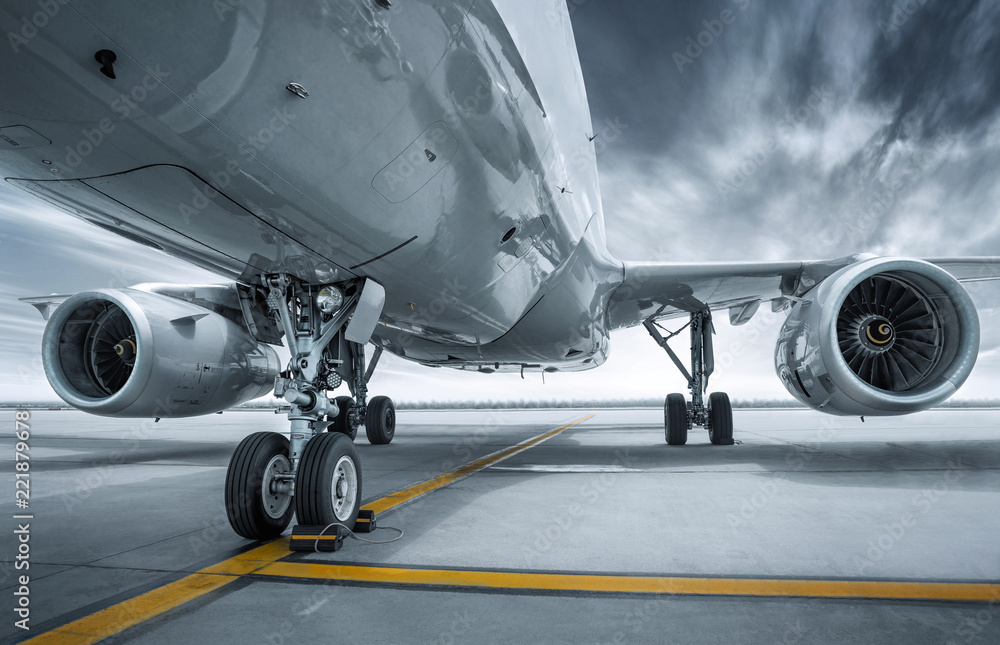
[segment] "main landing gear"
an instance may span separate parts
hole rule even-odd
[[[231,526],[241,536],[258,541],[277,537],[287,528],[294,512],[300,525],[325,525],[340,523],[352,528],[358,516],[362,494],[362,469],[353,441],[363,424],[371,444],[388,444],[394,436],[395,410],[391,399],[380,395],[367,400],[367,386],[383,350],[377,348],[366,370],[364,349],[384,308],[384,288],[370,280],[321,286],[301,284],[283,275],[266,276],[267,305],[280,322],[291,356],[287,370],[276,379],[274,393],[290,404],[288,415],[291,426],[289,438],[274,432],[259,432],[246,437],[235,450],[227,472],[225,492],[227,513]],[[353,395],[329,399],[327,393],[345,382]]]
[[[666,351],[676,366],[688,380],[688,386],[691,392],[691,401],[687,401],[682,394],[669,394],[666,398],[664,408],[666,442],[671,445],[682,445],[686,443],[689,430],[695,425],[703,426],[708,430],[711,443],[717,445],[730,445],[734,444],[732,409],[730,399],[726,393],[718,392],[709,395],[707,407],[702,394],[707,390],[708,378],[714,372],[713,331],[710,311],[701,311],[691,313],[690,322],[676,332],[669,332],[665,338],[660,332],[660,328],[652,319],[644,321],[644,326],[657,343]],[[668,345],[668,340],[680,334],[685,328],[690,328],[691,344],[691,373]]]

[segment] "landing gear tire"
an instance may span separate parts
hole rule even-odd
[[[732,407],[728,394],[721,392],[711,393],[709,400],[709,415],[710,423],[709,434],[711,443],[717,445],[734,445]]]
[[[666,440],[669,445],[683,445],[687,442],[688,426],[688,416],[686,400],[682,394],[669,394],[666,398],[664,407],[665,423],[665,436]]]
[[[349,396],[340,396],[335,398],[336,405],[340,409],[338,415],[332,420],[332,424],[326,429],[330,432],[337,432],[343,434],[348,437],[353,441],[356,437],[358,428],[350,424],[350,412],[356,402]]]
[[[246,437],[238,446],[231,459],[227,472],[225,488],[225,502],[228,519],[235,532],[246,538],[256,540],[267,540],[279,536],[289,524],[294,510],[289,485],[282,491],[278,486],[282,483],[277,476],[291,472],[288,439],[282,435],[270,432],[259,432]]]
[[[371,399],[367,406],[366,417],[366,432],[369,442],[377,445],[390,443],[394,437],[395,425],[395,408],[391,399],[384,396],[376,396]]]
[[[339,522],[351,530],[357,518],[362,492],[362,472],[356,447],[348,437],[338,432],[329,432],[316,435],[307,443],[300,460],[296,482],[295,509],[298,524],[327,526]]]

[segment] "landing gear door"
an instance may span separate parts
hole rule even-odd
[[[353,315],[345,330],[345,338],[349,341],[361,344],[365,344],[369,341],[381,315],[385,301],[385,290],[381,285],[370,279],[366,279]]]

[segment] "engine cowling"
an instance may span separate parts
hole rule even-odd
[[[59,306],[48,321],[43,338],[43,362],[47,378],[58,395],[71,406],[93,414],[117,417],[187,417],[217,412],[268,393],[280,368],[277,355],[271,347],[257,342],[238,321],[187,301],[137,289],[94,290],[73,295]]]
[[[924,261],[898,258],[874,258],[843,268],[818,285],[793,306],[779,336],[775,354],[776,371],[790,393],[811,408],[832,414],[882,416],[908,414],[926,409],[952,396],[970,375],[978,355],[980,336],[978,314],[966,290],[955,278],[941,268]]]

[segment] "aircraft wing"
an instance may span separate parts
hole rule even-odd
[[[785,310],[793,301],[842,268],[875,256],[861,254],[832,260],[795,262],[682,263],[624,262],[624,281],[612,295],[609,305],[609,320],[612,329],[636,326],[650,319],[656,320],[684,316],[696,311],[729,309],[731,324],[738,325],[747,322],[764,302],[770,302],[773,311]],[[940,266],[962,282],[1000,279],[1000,257],[928,258],[930,263]]]

